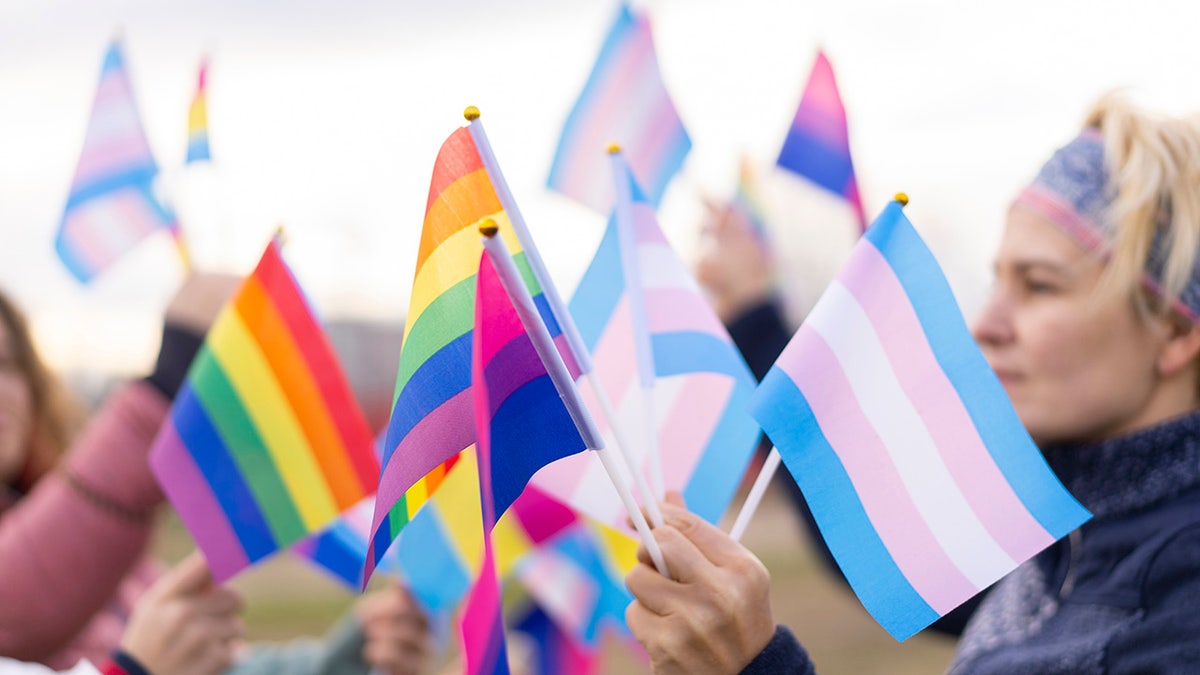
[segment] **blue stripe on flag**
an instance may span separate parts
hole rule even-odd
[[[277,551],[278,545],[259,506],[239,469],[190,384],[185,382],[176,398],[172,411],[172,419],[180,439],[186,439],[185,444],[191,457],[206,479],[208,487],[216,498],[243,547],[250,563]]]
[[[383,466],[387,466],[397,446],[419,422],[435,409],[456,395],[469,388],[471,384],[471,366],[472,332],[468,331],[443,347],[421,364],[400,393],[393,405],[383,457]]]
[[[1033,516],[1055,539],[1063,537],[1091,516],[1060,485],[1024,429],[999,381],[979,350],[960,314],[952,292],[935,259],[903,213],[898,203],[891,202],[864,236],[881,252],[893,269],[910,300],[938,362],[960,397],[990,454],[1018,497]]]
[[[515,390],[497,409],[491,421],[491,446],[494,457],[491,463],[492,489],[495,517],[499,518],[525,488],[530,478],[542,467],[558,459],[585,449],[582,439],[550,376],[544,373]]]
[[[641,201],[657,206],[665,192],[666,188],[692,148],[692,142],[685,128],[680,124],[674,126],[670,131],[671,137],[666,146],[669,150],[658,156],[658,161],[648,176],[637,176],[638,180],[650,181],[650,194],[659,196],[653,200],[642,197]]]
[[[409,586],[416,597],[431,614],[451,613],[468,591],[472,580],[465,563],[456,552],[449,548],[450,538],[446,535],[437,508],[423,508],[417,515],[401,532],[398,539],[397,554]]]
[[[693,331],[674,332],[652,334],[652,341],[656,374],[660,377],[696,372],[710,372],[724,374],[733,377],[742,377],[749,372],[745,362],[730,343],[710,334]]]
[[[575,321],[583,341],[589,350],[595,349],[624,291],[624,277],[621,265],[621,259],[614,219],[610,218],[602,239],[592,261],[578,285],[569,303],[569,311]]]
[[[824,140],[813,135],[807,131],[793,127],[789,131],[777,161],[777,165],[802,176],[822,187],[840,196],[845,196],[846,190],[853,177],[853,169],[851,157],[839,149],[830,147]]]
[[[758,423],[747,413],[747,405],[753,392],[754,383],[752,377],[748,383],[738,380],[717,424],[688,480],[683,496],[688,508],[709,522],[717,523],[730,502],[739,485],[760,433]]]
[[[73,186],[64,211],[69,211],[81,204],[96,198],[105,196],[114,191],[128,187],[137,187],[142,189],[144,194],[156,205],[158,200],[153,198],[152,185],[158,170],[151,159],[148,163],[132,166],[119,173],[105,173],[103,177],[92,182],[79,186]]]
[[[841,461],[822,433],[814,414],[802,393],[785,373],[772,366],[750,402],[751,411],[774,442],[790,472],[802,491],[828,545],[847,579],[866,608],[885,629],[899,640],[904,640],[940,617],[908,582],[875,530]]]

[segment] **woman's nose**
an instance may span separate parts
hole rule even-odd
[[[978,314],[972,326],[972,333],[976,341],[981,344],[996,345],[1005,343],[1013,339],[1014,334],[1010,303],[1005,298],[1002,292],[998,290],[993,291]]]

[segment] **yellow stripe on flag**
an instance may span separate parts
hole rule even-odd
[[[265,444],[307,528],[312,531],[326,524],[338,514],[333,497],[298,421],[260,347],[238,313],[230,311],[222,314],[209,332],[207,343],[245,405],[248,414]]]

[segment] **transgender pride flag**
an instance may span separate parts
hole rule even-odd
[[[629,258],[637,260],[639,288],[628,288],[616,214],[610,221],[601,243],[570,304],[570,311],[595,362],[595,372],[608,394],[627,438],[646,439],[643,390],[639,378],[638,339],[647,337],[652,354],[653,404],[665,489],[681,491],[690,509],[711,522],[718,520],[731,499],[756,446],[760,429],[744,409],[754,388],[754,378],[682,260],[676,255],[658,225],[652,203],[639,189],[627,166],[617,172],[629,186],[616,191],[632,202],[616,211],[631,213],[634,239]],[[602,523],[627,531],[624,512],[594,452],[564,458],[538,472],[531,483]],[[599,402],[589,387],[581,391],[590,410],[600,412]],[[593,414],[609,444],[615,442],[604,415]],[[651,465],[644,446],[632,449],[645,473]]]
[[[1022,426],[999,383],[971,338],[937,263],[897,204],[893,201],[861,239],[849,259],[757,389],[750,406],[801,489],[834,556],[867,610],[899,641],[911,636],[1091,517],[1062,487]]]
[[[108,48],[97,88],[81,154],[56,238],[55,248],[65,266],[81,282],[88,283],[156,229],[173,227],[174,217],[155,197],[152,186],[159,170],[145,135],[119,44],[114,41]]]
[[[547,186],[603,214],[611,212],[613,196],[607,147],[614,142],[625,148],[629,162],[654,205],[659,202],[669,181],[679,169],[691,147],[691,142],[663,82],[656,57],[650,25],[646,16],[622,4],[585,86],[564,125],[548,179]]]
[[[831,64],[823,52],[819,52],[777,161],[777,166],[789,170],[819,187],[846,201],[852,208],[857,218],[859,229],[866,229],[866,220],[851,158],[846,113],[838,89]]]

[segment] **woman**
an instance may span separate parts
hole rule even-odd
[[[996,286],[976,325],[975,336],[1023,422],[1067,488],[1095,515],[1092,521],[1020,567],[996,585],[967,625],[951,673],[1076,672],[1188,672],[1200,659],[1200,463],[1200,217],[1200,120],[1152,117],[1113,95],[1097,103],[1079,136],[1056,153],[1011,207],[996,264]],[[626,614],[632,629],[647,648],[657,672],[813,672],[812,664],[786,628],[774,628],[767,596],[769,577],[751,553],[676,506],[667,508],[668,525],[655,531],[678,582],[659,578],[646,564],[637,566],[627,581],[636,599]]]
[[[235,279],[195,274],[183,286],[166,311],[162,344],[154,371],[149,377],[121,385],[73,442],[76,414],[59,385],[39,360],[23,315],[0,293],[0,626],[0,656],[67,668],[83,657],[100,664],[118,645],[137,601],[160,574],[157,565],[146,555],[156,511],[165,499],[146,462],[150,447],[210,323],[234,288]],[[273,648],[252,648],[238,660],[237,672],[366,672],[373,666],[392,673],[417,672],[428,660],[428,629],[410,597],[397,586],[361,599],[354,616],[341,624],[324,644],[314,641]]]

